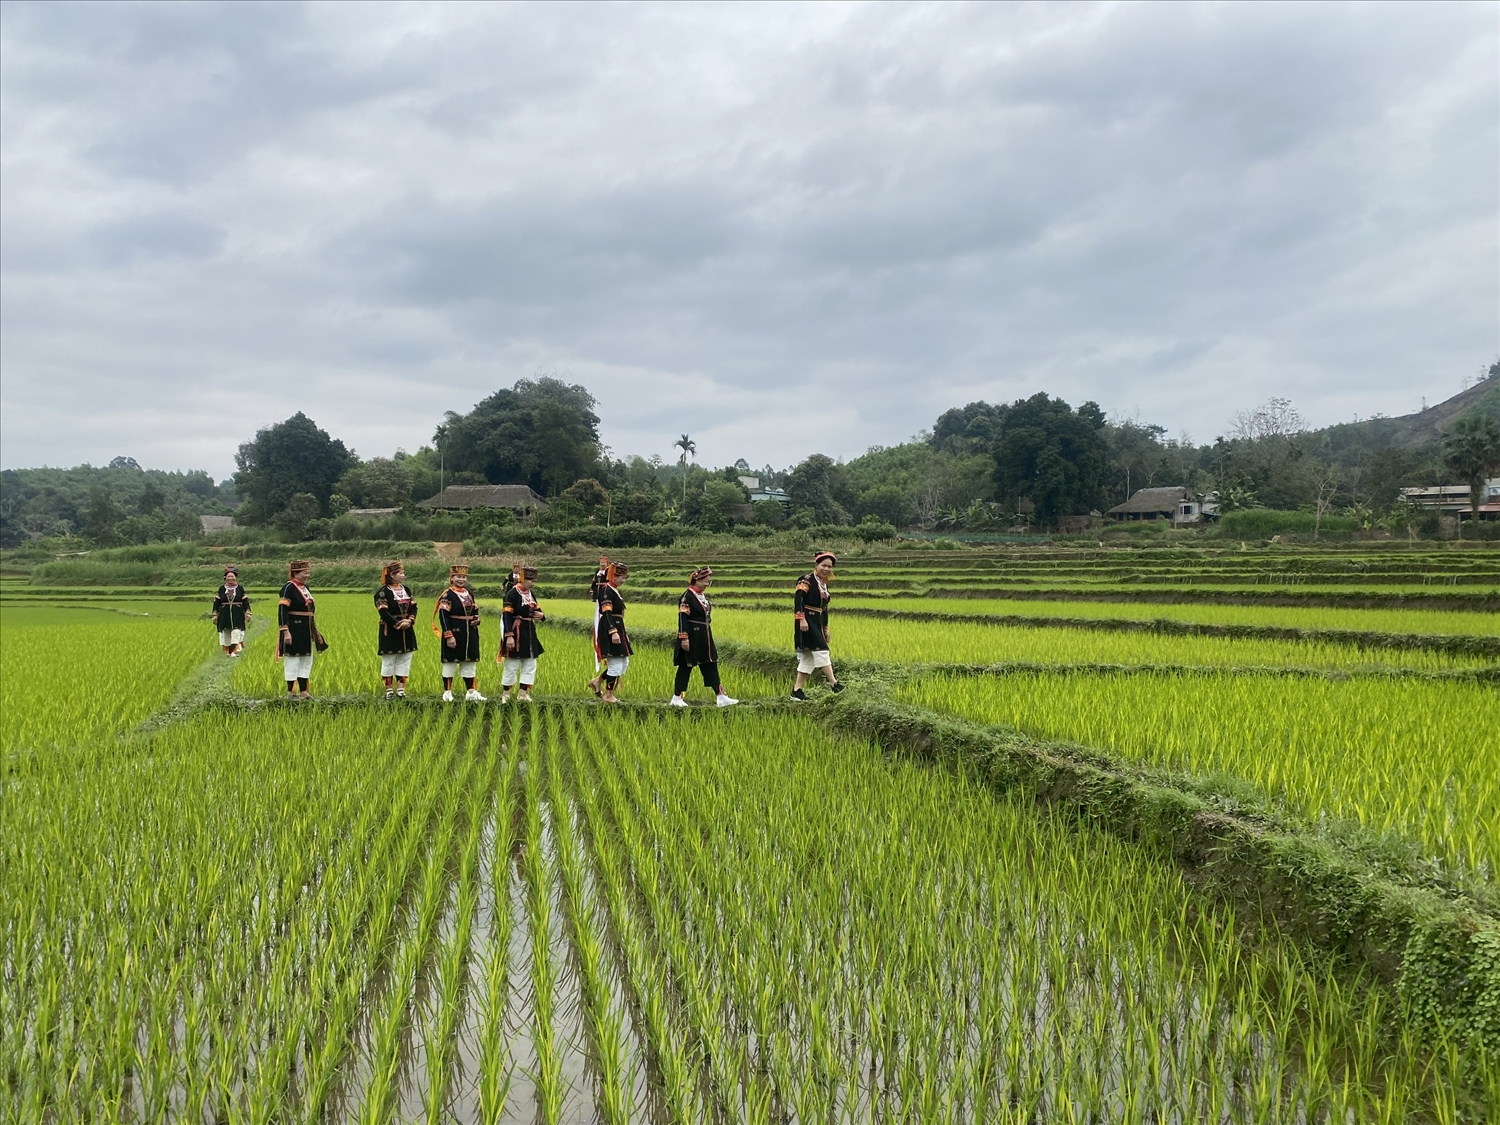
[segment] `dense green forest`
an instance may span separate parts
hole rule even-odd
[[[1043,393],[1008,404],[972,403],[945,411],[914,439],[842,462],[817,453],[786,469],[699,465],[691,435],[680,435],[677,460],[609,457],[600,442],[597,403],[586,388],[545,377],[501,389],[464,414],[449,411],[427,447],[364,460],[302,413],[261,430],[238,448],[234,478],[216,483],[204,472],[160,472],[120,456],[107,466],[6,470],[0,478],[0,545],[13,548],[29,540],[77,539],[91,546],[123,546],[197,537],[201,515],[233,515],[239,529],[226,534],[270,539],[465,539],[492,546],[521,537],[643,544],[668,543],[677,531],[764,533],[781,528],[853,528],[866,539],[889,538],[900,529],[975,534],[1055,529],[1062,518],[1106,511],[1141,488],[1178,485],[1217,499],[1221,510],[1315,511],[1345,528],[1406,527],[1399,489],[1415,484],[1471,483],[1500,472],[1500,361],[1484,379],[1443,404],[1403,418],[1377,418],[1310,431],[1289,401],[1277,399],[1239,416],[1211,444],[1170,437],[1161,425],[1108,418],[1096,403],[1072,405]],[[549,500],[547,510],[521,518],[506,510],[435,516],[415,506],[446,484],[525,483]],[[784,492],[786,500],[752,503],[743,476]],[[350,511],[395,508],[395,513],[365,520]]]

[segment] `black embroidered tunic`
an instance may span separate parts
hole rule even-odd
[[[596,590],[599,610],[596,639],[599,652],[606,658],[629,656],[633,650],[625,627],[624,616],[626,604],[619,591],[612,585],[601,582]],[[610,640],[611,630],[615,631],[619,638],[618,642]]]
[[[416,650],[418,646],[415,625],[418,606],[407,587],[383,585],[374,593],[374,603],[380,618],[378,641],[378,655],[399,654]],[[397,627],[404,621],[408,624],[406,628]]]
[[[502,614],[502,645],[501,656],[507,658],[530,659],[541,655],[545,651],[538,638],[535,617],[539,607],[533,592],[514,585],[505,592]],[[514,646],[509,645],[510,639],[514,638]]]
[[[304,656],[313,654],[315,641],[319,635],[316,627],[314,599],[307,587],[289,580],[282,589],[279,602],[278,615],[279,628],[290,632],[290,642],[285,632],[278,633],[278,656]]]
[[[674,650],[674,663],[677,667],[717,663],[717,653],[711,629],[711,604],[706,594],[689,587],[679,599],[678,630],[678,644]],[[685,639],[689,644],[685,650],[680,643]]]
[[[826,585],[818,578],[815,572],[810,572],[799,579],[794,593],[794,646],[796,650],[815,651],[826,651],[829,647],[827,638],[828,608],[831,597]],[[804,632],[801,626],[804,620],[809,627]]]
[[[218,631],[242,630],[246,628],[246,619],[250,611],[250,602],[243,587],[237,585],[232,588],[222,584],[213,601],[212,610]]]
[[[441,595],[437,604],[440,628],[443,635],[442,660],[446,662],[466,662],[480,660],[479,609],[473,596],[468,590],[449,587]],[[450,636],[455,642],[451,648],[447,642]]]

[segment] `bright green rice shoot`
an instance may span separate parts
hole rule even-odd
[[[1500,855],[1500,691],[1491,686],[1451,682],[1295,678],[1205,672],[1188,674],[934,676],[901,686],[896,695],[907,702],[988,724],[1010,727],[1036,737],[1072,742],[1157,768],[1203,775],[1224,774],[1248,781],[1303,819],[1315,823],[1327,815],[1354,821],[1378,832],[1394,831],[1450,865],[1493,882]]]
[[[0,884],[0,1050],[8,1115],[21,1119],[416,1120],[441,1062],[436,1100],[486,1120],[733,1121],[1135,1120],[1313,1122],[1479,1119],[1485,1080],[1474,1056],[1425,1047],[1398,1005],[1305,958],[1273,934],[1251,947],[1228,912],[1204,903],[1173,869],[1123,841],[991,794],[948,772],[891,761],[864,741],[830,736],[807,716],[758,712],[646,716],[542,705],[478,720],[466,709],[210,712],[155,734],[143,754],[101,745],[83,769],[36,770],[0,793],[8,856]]]
[[[180,613],[137,615],[98,609],[43,607],[7,607],[0,614],[0,741],[6,755],[58,745],[75,745],[122,733],[164,705],[180,680],[196,665],[218,650],[211,624]]]
[[[1327,630],[1426,635],[1500,635],[1500,614],[1428,610],[1405,610],[1345,608],[1071,601],[1039,601],[975,598],[929,598],[907,596],[895,598],[841,598],[837,605],[910,612],[951,614],[957,616],[1009,616],[1115,620],[1167,620],[1213,625],[1243,625],[1302,629],[1312,631]]]
[[[830,650],[837,665],[839,657],[897,664],[950,663],[1139,664],[1239,667],[1299,667],[1360,671],[1398,668],[1438,671],[1492,666],[1486,658],[1415,650],[1362,649],[1354,646],[1316,642],[1148,634],[993,625],[976,622],[924,622],[841,616],[834,601]],[[715,609],[714,626],[717,638],[784,649],[792,666],[792,612]],[[676,630],[676,606],[641,604],[629,607],[626,621],[643,628]],[[555,614],[587,618],[593,614],[589,602],[556,600],[547,607]]]

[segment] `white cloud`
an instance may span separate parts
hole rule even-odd
[[[65,6],[8,4],[0,35],[0,454],[6,466],[135,456],[144,463],[230,472],[236,444],[299,408],[367,456],[424,443],[439,418],[544,367],[570,372],[600,398],[605,440],[619,453],[663,454],[684,429],[698,437],[701,461],[787,464],[817,450],[844,457],[904,439],[953,404],[1050,392],[1211,437],[1234,411],[1284,393],[1316,424],[1440,400],[1500,348],[1500,38],[1493,6],[1092,5],[584,6],[391,5]]]

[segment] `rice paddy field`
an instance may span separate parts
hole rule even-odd
[[[972,616],[950,621],[894,620],[840,615],[836,597],[831,651],[852,660],[899,664],[988,664],[1011,663],[1163,665],[1335,669],[1353,671],[1396,671],[1406,669],[1433,672],[1494,669],[1497,658],[1418,649],[1371,648],[1313,640],[1291,641],[1230,637],[1173,636],[1071,629],[1039,629],[987,623]],[[790,649],[793,626],[788,611],[716,609],[717,634],[746,643]],[[628,616],[633,625],[676,632],[676,605],[633,606]],[[585,601],[549,602],[549,611],[557,616],[589,621],[593,606]]]
[[[1078,601],[1027,601],[980,598],[874,598],[858,596],[840,599],[840,609],[873,609],[888,613],[912,612],[955,616],[1052,618],[1141,621],[1163,620],[1190,624],[1288,628],[1309,631],[1369,631],[1395,634],[1500,636],[1500,613],[1400,610],[1248,606],[1213,603],[1168,605]]]
[[[1124,760],[1172,771],[1229,777],[1248,783],[1309,821],[1332,815],[1418,842],[1425,853],[1480,880],[1491,881],[1500,859],[1500,775],[1492,767],[1500,758],[1500,696],[1495,689],[1452,681],[1410,681],[1394,692],[1389,682],[1374,678],[1278,677],[1212,670],[1113,674],[1091,676],[1045,671],[981,677],[937,675],[902,684],[896,697],[938,711],[1097,749]]]
[[[1500,816],[1500,629],[1483,593],[1500,575],[1495,552],[981,551],[943,552],[943,585],[927,584],[933,551],[845,558],[836,580],[831,652],[850,691],[790,702],[790,589],[805,560],[733,554],[713,561],[726,686],[743,704],[719,710],[695,678],[687,712],[669,709],[677,582],[697,560],[644,551],[626,594],[637,648],[616,709],[594,701],[585,591],[592,559],[541,559],[544,645],[534,705],[498,705],[498,597],[478,564],[487,704],[443,704],[427,589],[409,700],[384,701],[369,591],[312,583],[329,649],[314,662],[311,703],[288,702],[264,619],[239,660],[222,658],[205,612],[214,584],[87,588],[0,581],[0,1106],[11,1121],[372,1122],[1483,1122],[1500,1119]],[[860,726],[854,716],[877,712],[984,733],[1049,761],[1079,760],[1171,790],[1233,792],[1311,850],[1362,868],[1352,838],[1410,859],[1410,882],[1389,866],[1357,876],[1462,924],[1362,960],[1203,882],[1188,864],[1109,822]],[[1245,586],[1294,585],[1322,590],[1381,588],[1384,604],[1242,604]],[[1063,600],[995,598],[989,587],[1052,572],[1075,584]],[[1129,600],[1140,576],[1196,593],[1178,605]],[[1172,635],[1115,625],[1161,619],[1251,633]],[[1414,604],[1409,589],[1442,586],[1460,598]],[[1446,993],[1401,967],[1437,964]],[[252,585],[258,616],[270,618],[275,592]]]

